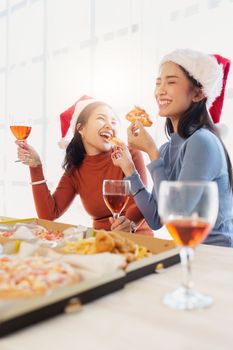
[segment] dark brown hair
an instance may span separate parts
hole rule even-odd
[[[186,139],[192,135],[195,131],[201,128],[207,129],[215,135],[220,141],[223,147],[226,159],[228,171],[230,187],[233,188],[233,177],[232,166],[230,158],[225,146],[221,138],[217,129],[213,123],[211,118],[207,110],[206,105],[206,98],[205,98],[198,102],[193,102],[187,110],[183,114],[179,120],[177,129],[177,133],[183,138]],[[197,81],[191,76],[189,74],[182,66],[179,66],[185,74],[188,79],[194,87],[202,88],[201,84]],[[171,120],[167,117],[165,125],[165,132],[168,137],[174,132],[173,126]]]
[[[66,149],[66,153],[62,166],[65,171],[69,174],[71,174],[74,168],[76,168],[80,166],[85,156],[86,152],[82,140],[82,138],[78,130],[76,129],[73,137]],[[97,107],[102,106],[106,106],[110,108],[112,108],[105,103],[103,102],[96,102],[92,103],[86,107],[84,109],[79,115],[76,124],[80,123],[82,127],[86,124],[91,114]]]

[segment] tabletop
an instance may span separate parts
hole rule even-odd
[[[202,245],[196,249],[193,267],[193,279],[197,289],[212,296],[215,303],[208,309],[193,311],[184,311],[170,309],[162,303],[163,295],[177,287],[181,281],[181,268],[180,264],[170,267],[158,274],[153,274],[130,283],[123,289],[86,305],[76,314],[62,315],[40,323],[8,336],[0,340],[0,350],[51,350],[54,346],[57,350],[82,348],[86,350],[93,349],[143,349],[148,348],[160,350],[166,349],[192,350],[196,349],[227,350],[233,349],[233,305],[232,301],[233,293],[233,249]]]

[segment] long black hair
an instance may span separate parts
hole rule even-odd
[[[215,135],[220,141],[223,147],[226,159],[228,171],[230,187],[233,188],[233,173],[231,161],[229,155],[225,146],[221,138],[217,129],[213,123],[209,114],[206,107],[206,98],[205,98],[198,102],[193,102],[187,110],[186,110],[178,121],[177,132],[182,138],[186,139],[192,135],[195,131],[201,128],[207,129]],[[194,87],[202,88],[201,84],[196,80],[181,66],[179,66],[193,86]],[[174,133],[174,129],[171,120],[167,117],[165,125],[165,133],[169,138],[172,133]]]
[[[102,106],[106,106],[110,108],[112,108],[106,104],[107,103],[97,101],[92,103],[86,107],[84,109],[79,115],[75,126],[75,130],[74,135],[72,139],[68,145],[66,149],[66,153],[62,166],[65,171],[69,174],[71,174],[74,169],[80,166],[85,156],[86,152],[86,151],[83,144],[82,138],[79,132],[76,128],[77,124],[80,123],[81,127],[85,125],[87,122],[91,114],[97,107]]]

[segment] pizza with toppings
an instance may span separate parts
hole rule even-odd
[[[64,234],[62,232],[58,231],[51,230],[48,230],[41,232],[36,235],[39,239],[51,241],[54,240],[60,240],[64,238]]]
[[[27,241],[38,239],[45,241],[61,241],[64,237],[64,236],[63,232],[54,230],[48,230],[43,227],[39,226],[39,225],[32,228],[29,226],[30,227],[25,226],[21,225],[23,226],[18,226],[17,229],[13,229],[5,230],[0,231],[0,243],[4,243],[10,240],[29,240]]]
[[[7,256],[0,257],[0,299],[21,298],[30,297],[44,294],[55,287],[62,286],[66,286],[80,281],[80,276],[77,270],[69,264],[60,260],[53,260],[49,258],[38,256],[29,257],[20,259]]]
[[[139,121],[141,122],[143,126],[148,127],[149,127],[153,124],[152,120],[151,120],[149,115],[147,114],[145,110],[137,106],[136,105],[133,109],[126,114],[125,118],[132,123],[136,123],[134,122]]]

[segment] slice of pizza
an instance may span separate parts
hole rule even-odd
[[[112,137],[108,139],[108,142],[113,145],[115,146],[119,146],[122,145],[122,141],[118,138],[116,137]]]
[[[136,105],[133,109],[126,114],[125,118],[132,123],[135,123],[137,120],[141,122],[143,126],[148,127],[149,127],[153,124],[152,120],[151,120],[149,115],[147,114],[145,110],[137,106]]]

